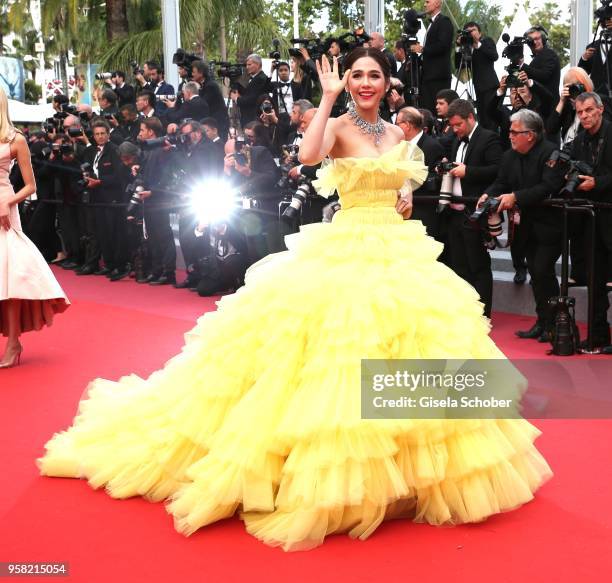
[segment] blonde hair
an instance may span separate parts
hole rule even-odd
[[[570,67],[566,72],[563,79],[563,85],[568,84],[570,79],[575,79],[574,83],[575,82],[583,84],[586,92],[593,92],[594,88],[593,82],[587,72],[583,68],[579,67]]]
[[[1,86],[0,89],[0,142],[3,143],[11,142],[14,138],[16,131],[10,119],[8,108],[8,99],[5,92]]]

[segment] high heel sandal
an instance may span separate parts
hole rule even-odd
[[[18,352],[14,355],[11,361],[6,363],[0,363],[0,369],[4,369],[14,367],[20,364],[21,355],[23,351],[23,347],[21,347]]]

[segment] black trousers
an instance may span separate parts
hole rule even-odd
[[[515,225],[514,230],[514,235],[510,250],[514,270],[517,271],[522,268],[526,267],[526,248],[527,240],[524,229],[521,223]]]
[[[479,123],[485,128],[494,131],[497,129],[497,125],[487,114],[487,105],[496,97],[497,87],[483,91],[476,91],[476,104]]]
[[[612,211],[598,209],[595,222],[596,228],[596,239],[594,257],[594,276],[593,305],[594,311],[593,334],[596,344],[610,345],[610,329],[607,317],[607,313],[610,306],[606,284],[609,280],[609,267],[612,260]]]
[[[144,205],[144,214],[145,224],[151,259],[151,273],[155,276],[160,276],[164,274],[174,276],[176,269],[176,250],[173,233],[170,223],[170,213],[168,209],[154,204],[145,202]]]
[[[100,253],[100,248],[96,234],[96,219],[95,208],[87,205],[79,205],[79,219],[81,238],[84,256],[84,262],[83,267],[96,269],[99,267]]]
[[[100,244],[101,251],[106,267],[110,269],[124,269],[128,261],[127,230],[127,225],[124,207],[95,207],[95,230],[97,238]]]
[[[527,265],[532,281],[532,289],[536,305],[536,312],[538,321],[548,328],[552,325],[549,298],[559,295],[560,289],[555,270],[555,265],[561,254],[562,248],[562,231],[556,227],[535,223],[523,224],[526,241],[526,255]],[[559,216],[559,226],[562,218]]]
[[[52,203],[47,203],[44,199],[39,201],[27,225],[26,233],[48,262],[53,260],[62,248],[61,242],[56,229],[56,217],[57,205]]]
[[[195,213],[190,209],[181,209],[179,216],[179,238],[181,250],[185,261],[185,266],[188,267],[195,264],[199,256],[200,247],[199,242],[200,237],[195,237],[195,229],[197,225],[197,218]]]
[[[209,296],[242,285],[247,266],[244,257],[239,253],[220,259],[211,256],[210,266],[202,275],[197,286],[199,296]]]
[[[436,103],[436,96],[439,91],[443,89],[449,89],[451,86],[451,77],[447,79],[437,79],[426,81],[421,81],[419,100],[419,107],[422,108],[429,109],[435,117],[437,116],[435,107]]]
[[[483,236],[480,230],[474,227],[468,222],[468,211],[458,211],[450,209],[447,213],[447,220],[446,241],[444,255],[444,262],[458,275],[473,286],[480,295],[480,299],[484,305],[484,315],[490,318],[492,306],[493,281],[490,256],[483,242]]]
[[[75,204],[65,204],[61,207],[59,219],[63,237],[64,244],[68,257],[77,263],[82,264],[84,260],[84,256],[81,247],[81,236],[79,214],[79,207]]]

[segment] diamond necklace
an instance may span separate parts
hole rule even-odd
[[[354,100],[350,100],[348,107],[348,114],[355,125],[360,129],[363,134],[370,135],[374,135],[375,141],[375,145],[379,145],[381,139],[385,132],[385,124],[379,114],[376,123],[371,123],[361,117],[357,111]]]

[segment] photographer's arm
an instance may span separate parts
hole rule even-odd
[[[522,66],[522,70],[526,72],[531,79],[544,83],[548,81],[555,72],[555,70],[560,70],[560,64],[558,58],[556,58],[556,54],[552,52],[548,52],[543,54],[535,66],[532,64]]]
[[[499,57],[496,47],[492,39],[487,37],[482,37],[480,43],[480,47],[474,49],[479,51],[479,53],[483,55],[488,59],[493,62],[497,61]]]
[[[301,163],[308,165],[315,165],[324,159],[331,151],[335,145],[336,137],[335,131],[337,123],[335,119],[330,119],[331,110],[338,96],[345,88],[351,70],[346,71],[340,80],[338,73],[338,59],[334,57],[331,66],[326,56],[322,56],[321,63],[316,63],[323,94],[320,104],[304,136],[300,146],[299,159]]]

